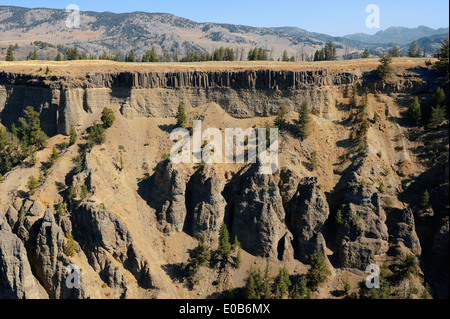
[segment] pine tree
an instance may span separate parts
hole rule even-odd
[[[400,47],[399,49],[398,45],[395,45],[392,49],[390,54],[391,54],[392,57],[400,57],[402,56],[400,51]]]
[[[56,212],[59,217],[61,217],[65,216],[67,212],[66,209],[65,205],[62,201],[61,199],[60,199],[57,204],[56,207]]]
[[[190,256],[189,258],[191,262],[198,266],[205,266],[209,261],[211,256],[210,253],[210,248],[206,243],[205,233],[202,233],[200,240],[197,246],[191,251]]]
[[[279,273],[275,279],[275,294],[277,299],[283,299],[287,294],[291,285],[291,283],[288,270],[284,267],[283,267],[279,269]]]
[[[353,108],[357,107],[358,103],[358,95],[356,86],[353,86],[352,89],[352,95],[350,99],[350,106]]]
[[[310,124],[311,120],[310,115],[310,110],[308,106],[308,101],[304,100],[301,105],[300,108],[298,124],[298,131],[299,135],[302,140],[306,139],[309,136],[310,132]]]
[[[446,114],[445,107],[443,106],[440,106],[436,107],[432,107],[431,114],[427,127],[431,129],[436,128],[445,120]]]
[[[113,111],[110,109],[106,107],[105,106],[102,112],[101,121],[103,122],[103,126],[104,128],[108,128],[112,126],[115,120],[115,116]]]
[[[75,190],[73,186],[71,185],[68,190],[68,194],[67,197],[70,204],[74,199],[75,199],[77,195]]]
[[[241,248],[238,248],[237,257],[236,255],[235,264],[235,268],[238,269],[239,269],[242,261],[241,250]]]
[[[324,256],[320,254],[314,253],[311,258],[311,266],[306,276],[307,280],[307,286],[313,291],[317,290],[326,280],[330,274],[330,271],[326,268]]]
[[[127,55],[125,59],[125,62],[135,62],[135,57],[134,50],[131,50]]]
[[[420,52],[420,48],[418,43],[415,39],[411,44],[408,51],[408,57],[420,57],[421,53]]]
[[[366,59],[364,58],[369,58],[370,54],[368,49],[365,49],[362,55],[361,54],[361,58]]]
[[[66,53],[66,56],[67,60],[76,60],[80,59],[80,55],[77,48],[75,47],[71,48],[69,48]]]
[[[70,146],[74,145],[77,139],[77,134],[74,126],[72,125],[70,126],[69,139],[69,146]]]
[[[312,171],[317,169],[318,164],[317,163],[317,153],[315,150],[311,152],[311,156],[309,166]]]
[[[54,164],[59,157],[59,155],[55,147],[56,146],[53,146],[52,153],[47,163],[47,168],[49,168],[54,165]]]
[[[346,284],[345,282],[344,291],[347,296],[349,296],[351,290],[351,286],[349,282],[347,280]]]
[[[330,40],[325,47],[324,52],[324,60],[328,61],[332,61],[337,59],[336,52],[336,47]]]
[[[9,61],[14,61],[14,47],[13,45],[9,45],[8,50],[7,48],[6,59],[4,60]]]
[[[227,262],[228,258],[231,253],[231,245],[229,241],[229,233],[225,223],[222,223],[219,234],[219,254],[221,257],[222,261]]]
[[[27,57],[27,60],[37,60],[38,58],[37,51],[35,48],[34,51],[30,51]]]
[[[86,186],[85,184],[81,186],[81,193],[80,197],[81,199],[85,199],[87,197],[88,193],[88,189],[87,184]]]
[[[282,61],[285,62],[289,62],[289,58],[286,50],[284,50],[282,57]]]
[[[28,180],[27,186],[29,190],[28,193],[29,196],[32,196],[34,194],[39,183],[37,179],[33,176],[30,176]]]
[[[368,97],[369,91],[367,87],[366,87],[364,91],[364,92],[361,103],[360,112],[365,112],[365,111],[368,106]]]
[[[26,122],[27,125],[26,132],[22,132],[22,134],[26,134],[27,141],[29,145],[33,145],[39,148],[45,147],[47,142],[48,136],[41,130],[40,121],[40,114],[34,110],[32,106],[27,106],[26,109],[27,114],[26,117],[27,121]]]
[[[295,288],[292,297],[295,299],[307,299],[309,294],[309,291],[307,286],[307,282],[305,278],[302,278],[299,283]]]
[[[384,55],[386,56],[381,56],[379,60],[381,64],[377,67],[376,72],[377,77],[381,79],[386,79],[391,76],[392,72],[392,68],[391,63],[392,63],[392,59],[390,55]]]
[[[181,102],[180,102],[176,116],[177,122],[176,126],[182,128],[185,126],[187,120],[187,116],[185,111],[184,104]]]
[[[342,226],[344,222],[343,221],[343,217],[341,211],[342,210],[338,210],[335,217],[335,225],[338,227]]]
[[[59,52],[58,52],[55,58],[55,61],[61,61],[62,59],[61,53]]]
[[[285,119],[287,112],[287,108],[285,103],[283,102],[279,110],[278,109],[277,117],[275,120],[274,125],[280,129],[280,130],[283,129],[286,124],[286,119]]]
[[[436,91],[432,94],[430,103],[432,107],[436,107],[435,108],[442,106],[445,106],[446,98],[446,96],[444,90],[440,87],[438,87]]]
[[[410,105],[408,109],[408,114],[411,121],[416,125],[420,125],[420,124],[422,120],[421,109],[419,101],[417,95],[414,99],[414,100]]]
[[[430,128],[435,128],[441,124],[445,119],[446,115],[446,96],[444,90],[440,87],[438,87],[436,91],[433,94],[430,101],[431,109],[431,113],[429,121],[427,127]]]
[[[235,251],[237,249],[241,247],[241,245],[238,239],[238,236],[236,235],[234,236],[233,245],[233,251]]]
[[[420,205],[425,208],[426,207],[430,206],[429,205],[430,196],[428,190],[425,190],[422,196],[421,203]]]
[[[418,262],[415,256],[411,254],[404,257],[403,258],[396,266],[395,273],[395,275],[399,280],[410,279],[412,275],[417,275],[418,271],[417,266],[418,266]]]
[[[260,295],[258,291],[258,285],[255,279],[255,275],[253,274],[257,271],[255,271],[252,269],[251,268],[250,273],[246,281],[245,290],[245,297],[248,299],[260,299]]]
[[[258,51],[258,60],[265,61],[269,60],[268,59],[267,51],[261,47],[260,47]]]
[[[264,299],[270,299],[272,295],[272,279],[270,276],[270,267],[269,262],[270,261],[266,260],[266,264],[263,275],[261,283],[261,298]]]
[[[66,247],[65,252],[69,257],[71,257],[75,256],[76,252],[76,244],[71,233],[69,233],[67,237]]]
[[[438,51],[437,56],[439,60],[435,65],[435,68],[440,71],[448,75],[449,73],[449,40],[448,36],[446,37],[445,37],[441,44],[441,46]]]

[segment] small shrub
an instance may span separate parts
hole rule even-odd
[[[71,233],[69,233],[67,238],[66,247],[66,255],[70,256],[71,257],[75,256],[76,252],[76,244]]]
[[[103,126],[104,128],[108,128],[112,126],[115,120],[115,116],[113,111],[110,109],[106,107],[105,107],[102,112],[101,121],[103,122]]]
[[[341,211],[342,210],[338,210],[338,212],[336,214],[335,218],[335,222],[336,226],[340,227],[341,226],[343,225],[343,217]]]
[[[87,197],[88,193],[88,189],[87,185],[82,185],[81,190],[81,196],[80,194],[81,199],[85,199]]]
[[[425,190],[423,194],[421,199],[421,203],[420,206],[424,208],[429,206],[429,202],[430,198],[428,190]]]
[[[315,151],[314,150],[311,154],[311,156],[309,164],[310,170],[316,170],[318,166],[317,161],[317,152]]]
[[[325,257],[321,254],[314,253],[311,258],[311,266],[306,276],[308,289],[309,287],[312,291],[316,291],[326,280],[331,273],[326,267],[325,262]]]
[[[39,182],[34,176],[30,176],[28,180],[27,186],[29,190],[28,193],[29,196],[35,195],[34,194],[39,184]]]
[[[68,199],[69,203],[73,201],[76,197],[77,195],[75,190],[73,186],[71,185],[68,189]]]
[[[74,145],[77,139],[77,134],[74,126],[72,125],[71,124],[70,130],[69,137],[70,135],[69,142],[69,146],[70,146]]]
[[[411,279],[412,275],[417,275],[418,273],[418,268],[417,270],[418,262],[414,255],[410,254],[410,255],[404,257],[396,266],[394,273],[397,278],[397,279],[402,280],[407,279]]]

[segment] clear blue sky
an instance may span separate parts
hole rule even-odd
[[[343,0],[339,1],[321,0],[309,0],[305,1],[297,0],[208,0],[123,0],[119,1],[87,0],[50,0],[46,1],[32,0],[0,0],[0,5],[13,5],[27,7],[65,8],[68,4],[73,3],[78,5],[81,11],[97,11],[126,12],[137,11],[170,13],[199,22],[211,22],[241,24],[262,27],[295,26],[311,31],[338,36],[359,32],[371,34],[391,26],[415,27],[421,25],[437,28],[449,26],[449,4],[447,0],[409,0],[405,1],[371,0],[366,1],[356,0]],[[365,21],[368,14],[365,10],[366,6],[373,3],[380,7],[380,29],[368,29],[365,25]]]

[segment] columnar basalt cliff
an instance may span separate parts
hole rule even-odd
[[[40,111],[44,130],[51,136],[57,133],[68,134],[71,125],[84,130],[97,118],[104,106],[115,108],[123,115],[130,118],[138,116],[149,117],[169,117],[174,115],[180,101],[191,107],[196,107],[212,101],[216,102],[229,114],[239,117],[265,116],[276,113],[280,104],[284,101],[289,109],[296,109],[303,99],[309,100],[315,114],[331,117],[335,106],[335,92],[342,93],[347,87],[360,83],[371,83],[372,89],[419,92],[432,90],[417,74],[411,75],[394,84],[385,84],[373,83],[373,74],[356,69],[350,72],[333,71],[325,69],[319,69],[292,71],[282,71],[266,69],[254,70],[194,71],[146,72],[90,73],[80,76],[43,76],[6,72],[0,72],[0,111],[2,123],[8,126],[22,116],[26,106],[30,105]]]

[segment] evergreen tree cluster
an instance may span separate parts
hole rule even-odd
[[[304,299],[309,298],[310,292],[315,291],[321,287],[331,273],[327,268],[325,264],[325,258],[323,255],[314,253],[311,258],[311,266],[307,274],[302,276],[296,283],[285,267],[280,267],[277,276],[273,277],[270,275],[271,271],[268,261],[263,271],[252,267],[248,270],[248,275],[245,281],[245,297],[248,299],[270,299],[274,298],[279,299],[289,298],[300,299]]]
[[[322,48],[320,50],[316,50],[315,54],[314,55],[314,61],[330,61],[337,60],[336,50],[336,46],[330,41]]]
[[[248,54],[248,60],[251,61],[267,61],[268,59],[268,54],[266,49],[262,48],[263,47],[257,48],[256,47],[252,49],[251,48]]]

